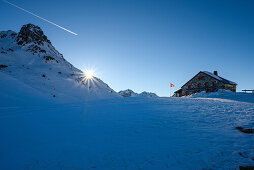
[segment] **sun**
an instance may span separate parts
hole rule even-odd
[[[95,74],[94,70],[90,70],[92,69],[88,70],[85,70],[84,74],[85,74],[86,79],[92,79],[93,78]]]

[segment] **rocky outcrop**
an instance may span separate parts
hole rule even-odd
[[[19,45],[24,45],[32,42],[39,45],[44,45],[44,41],[50,44],[52,43],[47,39],[47,35],[46,37],[43,32],[39,26],[36,26],[32,24],[25,24],[27,25],[23,25],[18,35],[16,40]]]

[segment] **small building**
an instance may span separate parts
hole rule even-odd
[[[236,89],[237,83],[233,82],[219,76],[217,71],[213,71],[215,72],[213,73],[206,71],[200,71],[199,73],[195,75],[195,76],[182,86],[180,90],[175,91],[173,96],[176,97],[186,96],[189,95],[203,91],[210,92],[214,92],[218,90],[219,89],[224,89],[229,90],[233,92],[236,92]]]

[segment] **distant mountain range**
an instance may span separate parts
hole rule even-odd
[[[70,63],[64,59],[63,55],[55,49],[51,42],[39,27],[32,24],[29,24],[22,26],[21,30],[17,33],[13,31],[0,31],[0,75],[5,74],[1,77],[1,81],[6,81],[12,79],[12,82],[18,82],[24,84],[26,88],[23,89],[24,93],[28,92],[28,89],[33,89],[33,95],[41,95],[47,98],[54,98],[55,100],[74,101],[78,101],[103,98],[122,97],[101,80],[95,77],[92,79],[86,79],[86,77],[82,71],[76,68]],[[2,77],[5,77],[5,80]]]
[[[117,92],[122,96],[125,97],[151,97],[153,98],[158,97],[155,93],[147,92],[145,91],[139,94],[134,92],[135,91],[133,91],[129,89],[121,91]]]

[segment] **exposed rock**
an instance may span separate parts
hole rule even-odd
[[[40,45],[44,45],[44,42],[48,42],[50,45],[51,43],[44,34],[40,27],[32,24],[26,24],[28,25],[23,25],[18,35],[16,40],[19,45],[24,45],[33,42],[36,44]]]
[[[13,37],[13,38],[18,34],[14,32],[12,34],[11,32],[11,37]]]
[[[10,48],[6,51],[14,52],[14,50]]]
[[[242,170],[254,170],[254,166],[239,166],[239,169]]]
[[[7,52],[5,51],[0,52],[3,54],[7,54]]]
[[[0,70],[8,67],[7,65],[0,65]]]
[[[245,133],[249,134],[254,133],[254,129],[245,129],[241,127],[237,127],[235,128],[244,133]]]
[[[7,35],[8,34],[5,34],[1,35],[1,37],[2,39],[6,37]]]
[[[33,45],[28,46],[28,49],[25,51],[32,52],[33,54],[38,53],[46,53],[46,51],[42,49],[38,46],[33,44]]]
[[[58,63],[59,63],[56,59],[50,56],[44,56],[43,58],[47,61],[54,61]]]

